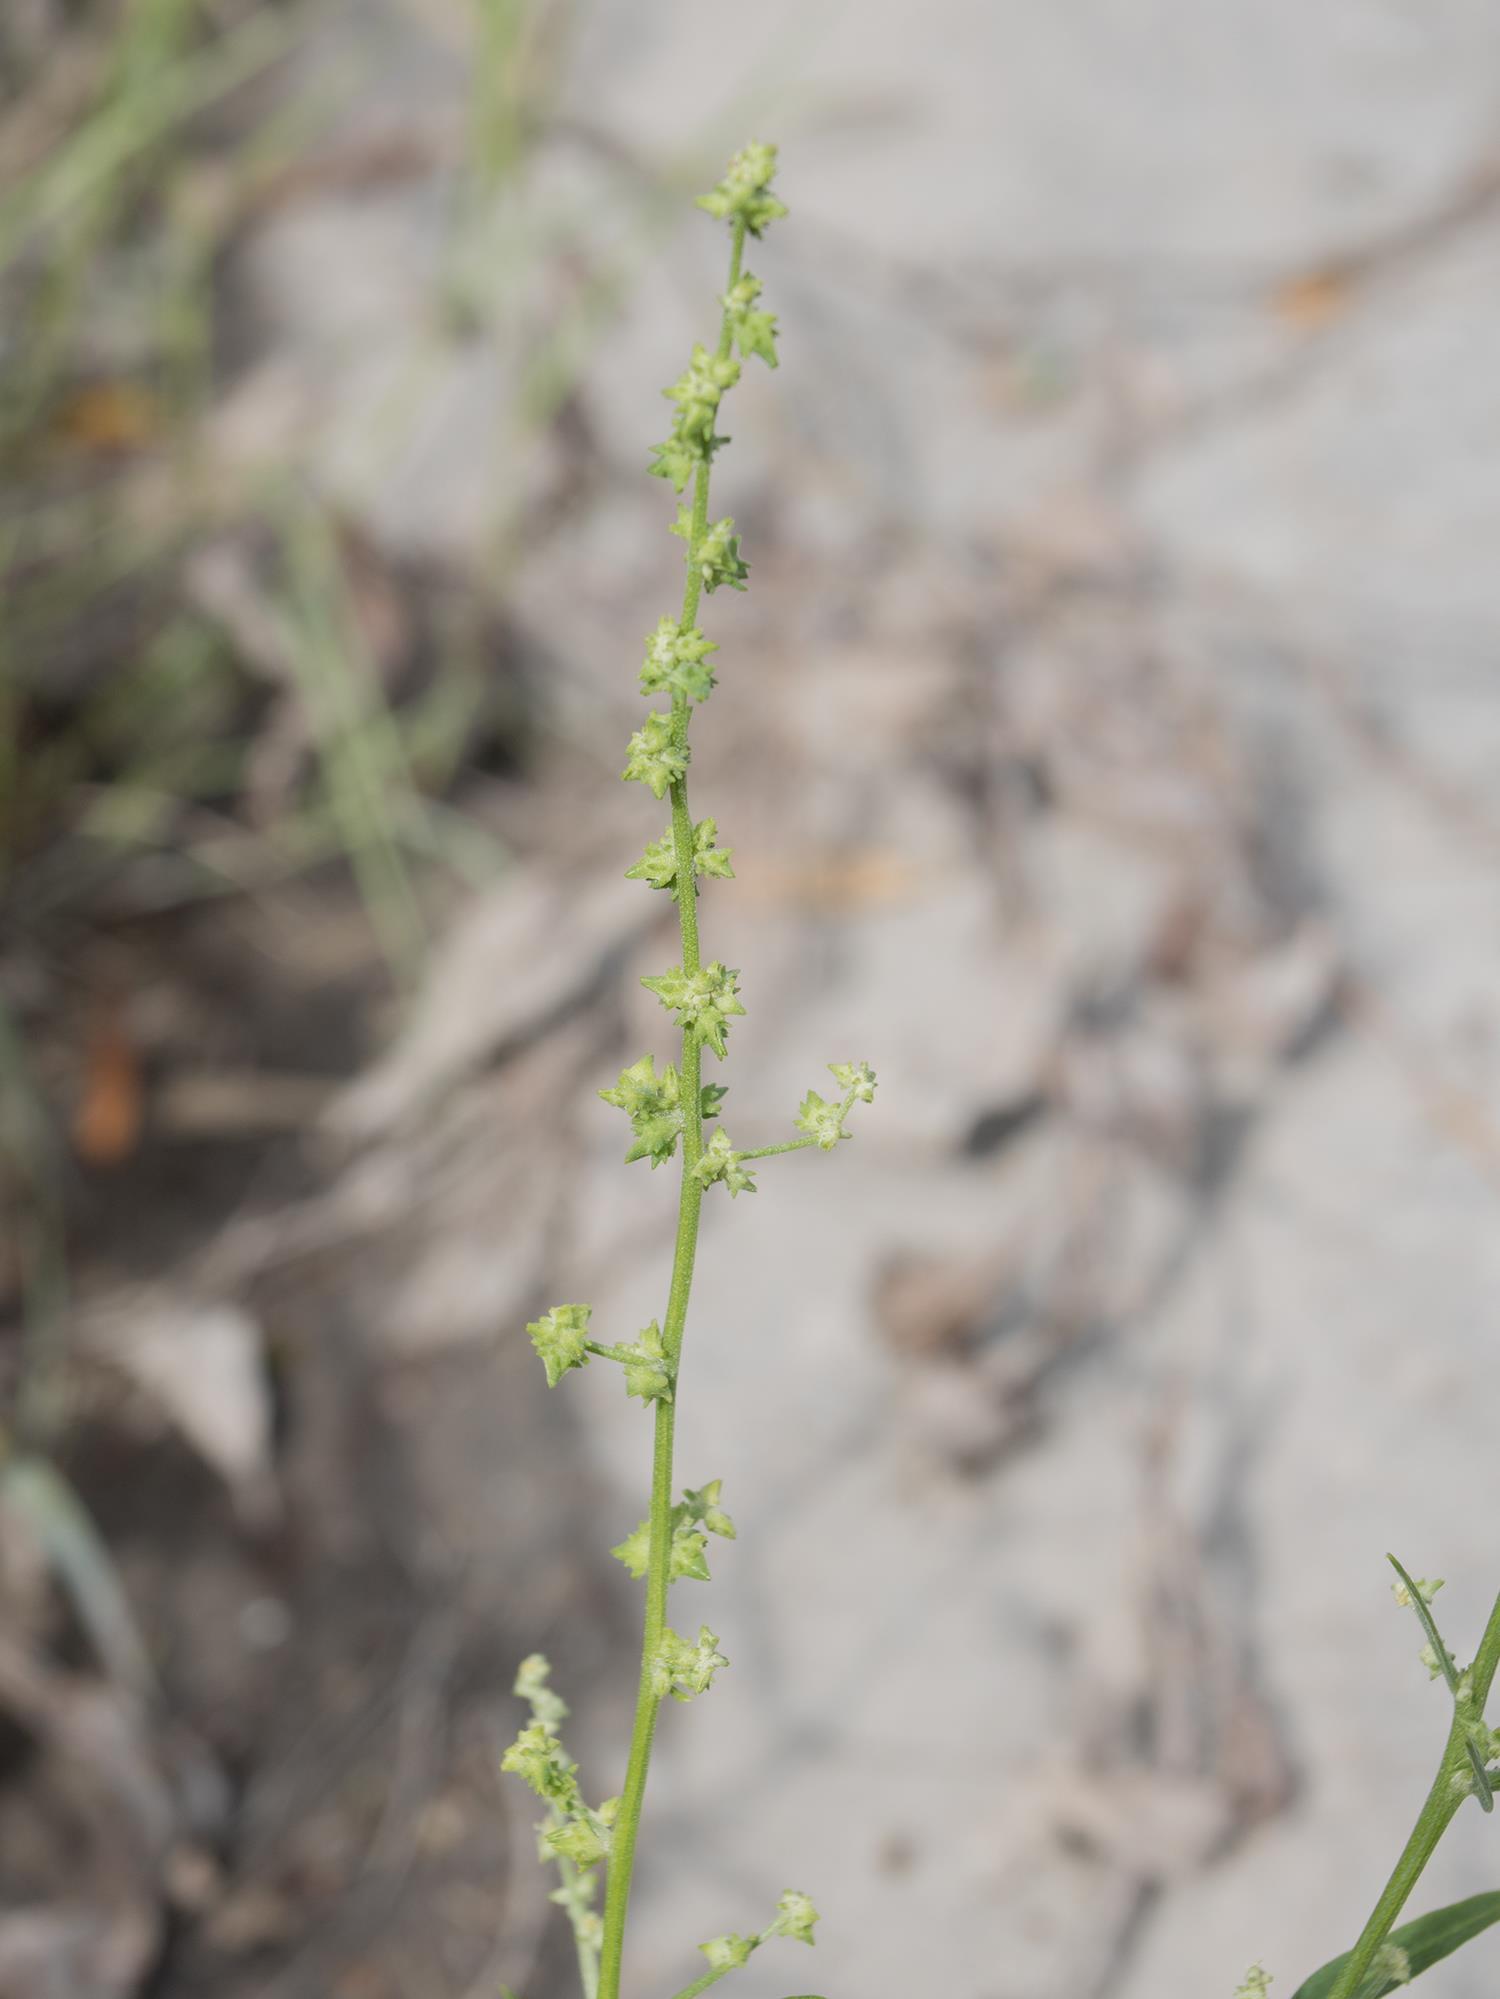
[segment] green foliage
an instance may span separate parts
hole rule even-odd
[[[1322,1967],[1299,1987],[1293,1999],[1381,1999],[1500,1919],[1500,1895],[1478,1896],[1397,1928],[1397,1918],[1462,1803],[1475,1796],[1485,1812],[1493,1811],[1493,1791],[1500,1778],[1500,1731],[1488,1726],[1483,1713],[1500,1661],[1500,1597],[1495,1602],[1472,1665],[1460,1668],[1436,1625],[1430,1606],[1442,1582],[1414,1579],[1393,1555],[1389,1558],[1398,1579],[1392,1590],[1398,1605],[1412,1610],[1426,1637],[1421,1656],[1434,1678],[1443,1678],[1453,1701],[1451,1725],[1439,1768],[1410,1837],[1354,1948]],[[1266,1976],[1257,1966],[1240,1990],[1246,1999],[1264,1999]]]
[[[677,1059],[659,1066],[652,1052],[635,1059],[600,1096],[627,1116],[633,1134],[626,1161],[649,1159],[654,1168],[681,1153],[678,1225],[666,1315],[624,1347],[589,1338],[590,1307],[558,1306],[528,1328],[552,1386],[595,1356],[621,1365],[628,1393],[655,1407],[651,1512],[611,1552],[646,1589],[640,1688],[622,1797],[588,1808],[557,1732],[566,1710],[547,1686],[545,1661],[526,1661],[516,1686],[534,1714],[503,1759],[549,1806],[542,1847],[564,1872],[556,1896],[575,1927],[585,1998],[619,1999],[625,1919],[657,1712],[663,1700],[698,1698],[728,1663],[707,1624],[689,1639],[666,1623],[667,1592],[680,1580],[709,1581],[708,1538],[735,1539],[717,1479],[671,1503],[675,1404],[702,1199],[718,1183],[733,1196],[756,1189],[746,1161],[809,1148],[834,1150],[853,1104],[873,1100],[875,1075],[863,1062],[829,1065],[844,1095],[833,1104],[809,1091],[796,1118],[798,1137],[776,1145],[738,1151],[722,1127],[704,1140],[725,1090],[702,1082],[703,1050],[725,1059],[728,1024],[744,1013],[737,970],[699,955],[699,882],[734,878],[713,817],[693,821],[687,797],[690,719],[717,686],[708,658],[720,649],[696,624],[700,599],[721,587],[743,590],[749,573],[731,517],[709,522],[709,478],[716,452],[728,441],[716,430],[720,407],[751,356],[775,367],[776,316],[760,307],[761,283],[741,267],[745,242],[787,211],[771,190],[776,149],[754,144],[741,151],[701,206],[730,225],[731,253],[717,345],[694,347],[686,369],[665,393],[674,410],[671,433],[656,449],[652,471],[691,495],[670,530],[685,543],[686,578],[681,613],[663,616],[649,636],[638,683],[644,696],[669,698],[670,708],[651,710],[630,739],[623,777],[670,801],[671,823],[626,874],[672,896],[678,908],[682,962],[642,981],[673,1018],[681,1038]],[[817,1914],[807,1896],[787,1890],[768,1926],[756,1934],[724,1933],[701,1946],[709,1967],[677,1996],[692,1999],[774,1937],[812,1943]],[[599,1865],[609,1867],[603,1925],[591,1907]]]
[[[1500,1921],[1500,1892],[1489,1891],[1439,1909],[1393,1930],[1375,1961],[1358,1999],[1379,1999],[1447,1957]],[[1343,1953],[1315,1973],[1299,1987],[1292,1999],[1330,1999],[1339,1975],[1346,1969],[1351,1953]]]

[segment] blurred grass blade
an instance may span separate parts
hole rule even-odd
[[[43,1458],[23,1457],[10,1460],[0,1472],[0,1501],[25,1523],[73,1608],[109,1678],[143,1701],[152,1697],[156,1683],[148,1652],[122,1587],[114,1561],[88,1513],[70,1485]]]
[[[121,94],[82,123],[72,140],[7,192],[0,204],[0,269],[9,264],[32,237],[57,223],[77,204],[117,179],[137,157],[173,130],[235,90],[278,60],[305,31],[300,21],[260,9],[204,48],[164,66],[144,81],[133,64]]]
[[[1500,1920],[1500,1892],[1490,1891],[1441,1908],[1393,1930],[1389,1940],[1406,1952],[1412,1978],[1441,1961]],[[1347,1951],[1323,1966],[1299,1987],[1292,1999],[1326,1999],[1349,1956]],[[1370,1999],[1384,1999],[1384,1995],[1397,1989],[1396,1981],[1387,1980],[1370,1993]]]

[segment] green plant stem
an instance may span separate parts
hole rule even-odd
[[[625,1365],[631,1364],[638,1356],[622,1346],[587,1340],[584,1343],[587,1351],[592,1354]]]
[[[665,1627],[670,1574],[673,1462],[677,1385],[696,1251],[703,1187],[695,1172],[702,1148],[701,1045],[685,1026],[681,1047],[682,1167],[678,1220],[662,1345],[673,1386],[672,1400],[656,1401],[645,1610],[640,1675],[626,1776],[611,1841],[597,1999],[619,1999],[624,1936],[638,1833],[660,1699],[654,1689],[654,1667]],[[694,888],[677,896],[683,968],[690,975],[700,970],[692,822],[685,776],[670,787],[676,879]],[[703,583],[697,557],[707,529],[710,468],[706,460],[697,466],[685,589],[679,629],[685,633],[694,626]],[[691,706],[684,695],[676,695],[672,707],[674,744],[687,746]],[[738,281],[746,228],[742,221],[734,228],[727,291]],[[728,357],[733,327],[726,307],[717,349],[720,358]]]
[[[1497,1596],[1474,1663],[1465,1677],[1469,1689],[1456,1697],[1453,1721],[1439,1770],[1413,1830],[1396,1865],[1327,1999],[1354,1999],[1422,1873],[1468,1793],[1455,1787],[1455,1779],[1470,1777],[1469,1730],[1482,1716],[1500,1659],[1500,1600]]]
[[[674,1999],[694,1999],[738,1967],[730,1964],[716,1969],[710,1969],[674,1995]]]
[[[741,1161],[755,1160],[776,1156],[818,1145],[820,1141],[812,1136],[737,1152],[735,1157]],[[855,1098],[855,1092],[850,1091],[842,1101],[839,1110],[840,1127],[851,1111]]]
[[[575,1906],[570,1902],[569,1913],[573,1931],[583,1999],[597,1999],[599,1975],[599,1956],[598,1945],[587,1938],[574,1918]],[[572,1896],[576,1891],[580,1873],[575,1865],[565,1857],[559,1856],[558,1865],[563,1886]]]
[[[736,1158],[741,1161],[761,1159],[784,1154],[815,1145],[817,1141],[811,1138],[804,1138],[736,1152]]]

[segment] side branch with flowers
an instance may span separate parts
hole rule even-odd
[[[645,1587],[642,1653],[634,1723],[622,1792],[593,1808],[587,1803],[559,1731],[568,1710],[548,1685],[548,1663],[537,1654],[523,1663],[515,1687],[533,1715],[505,1754],[502,1767],[526,1781],[546,1807],[540,1845],[561,1876],[554,1895],[572,1922],[584,1999],[618,1999],[633,1868],[658,1712],[667,1695],[684,1702],[706,1691],[727,1661],[707,1624],[685,1637],[667,1622],[669,1590],[676,1581],[708,1581],[708,1537],[735,1538],[715,1480],[674,1500],[674,1438],[682,1357],[703,1197],[717,1184],[732,1198],[757,1189],[750,1163],[800,1149],[835,1150],[854,1104],[872,1101],[876,1078],[866,1062],[834,1062],[835,1098],[809,1089],[793,1122],[798,1136],[776,1145],[737,1149],[720,1123],[705,1143],[704,1123],[717,1119],[725,1088],[702,1080],[703,1050],[723,1061],[730,1022],[744,1013],[737,971],[701,954],[697,916],[701,880],[733,878],[715,819],[693,820],[688,798],[690,717],[717,684],[710,656],[720,649],[697,626],[701,599],[723,587],[743,591],[749,573],[731,517],[709,521],[710,474],[715,455],[728,440],[716,432],[720,405],[752,357],[776,367],[776,316],[760,306],[761,283],[743,267],[745,244],[787,213],[772,191],[776,148],[754,143],[735,156],[721,182],[698,204],[730,228],[729,268],[716,347],[696,346],[686,371],[666,393],[676,414],[650,469],[684,495],[671,531],[684,542],[686,577],[680,614],[663,617],[648,637],[640,692],[670,702],[651,709],[629,742],[623,776],[670,804],[670,824],[626,873],[676,901],[681,963],[642,981],[673,1017],[680,1036],[678,1060],[658,1070],[655,1055],[644,1054],[601,1093],[632,1125],[627,1162],[649,1159],[653,1169],[680,1154],[678,1220],[665,1315],[624,1344],[593,1338],[588,1304],[558,1304],[527,1328],[551,1386],[597,1357],[621,1365],[626,1392],[653,1410],[654,1435],[649,1514],[611,1551]],[[817,1913],[804,1893],[788,1890],[763,1930],[718,1936],[701,1945],[709,1966],[676,1996],[694,1999],[775,1936],[812,1942]],[[601,1866],[608,1878],[603,1915],[595,1908]]]

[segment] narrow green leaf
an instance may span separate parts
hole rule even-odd
[[[1387,1559],[1399,1578],[1438,1660],[1442,1674],[1455,1698],[1458,1694],[1459,1677],[1456,1665],[1439,1632],[1430,1610],[1418,1586],[1395,1556],[1388,1554]]]
[[[1393,1930],[1389,1940],[1406,1952],[1413,1978],[1448,1956],[1500,1920],[1500,1892],[1490,1891],[1441,1908]],[[1349,1956],[1347,1951],[1323,1966],[1299,1987],[1292,1999],[1326,1999]],[[1371,1999],[1384,1999],[1384,1995],[1398,1988],[1387,1981]]]

